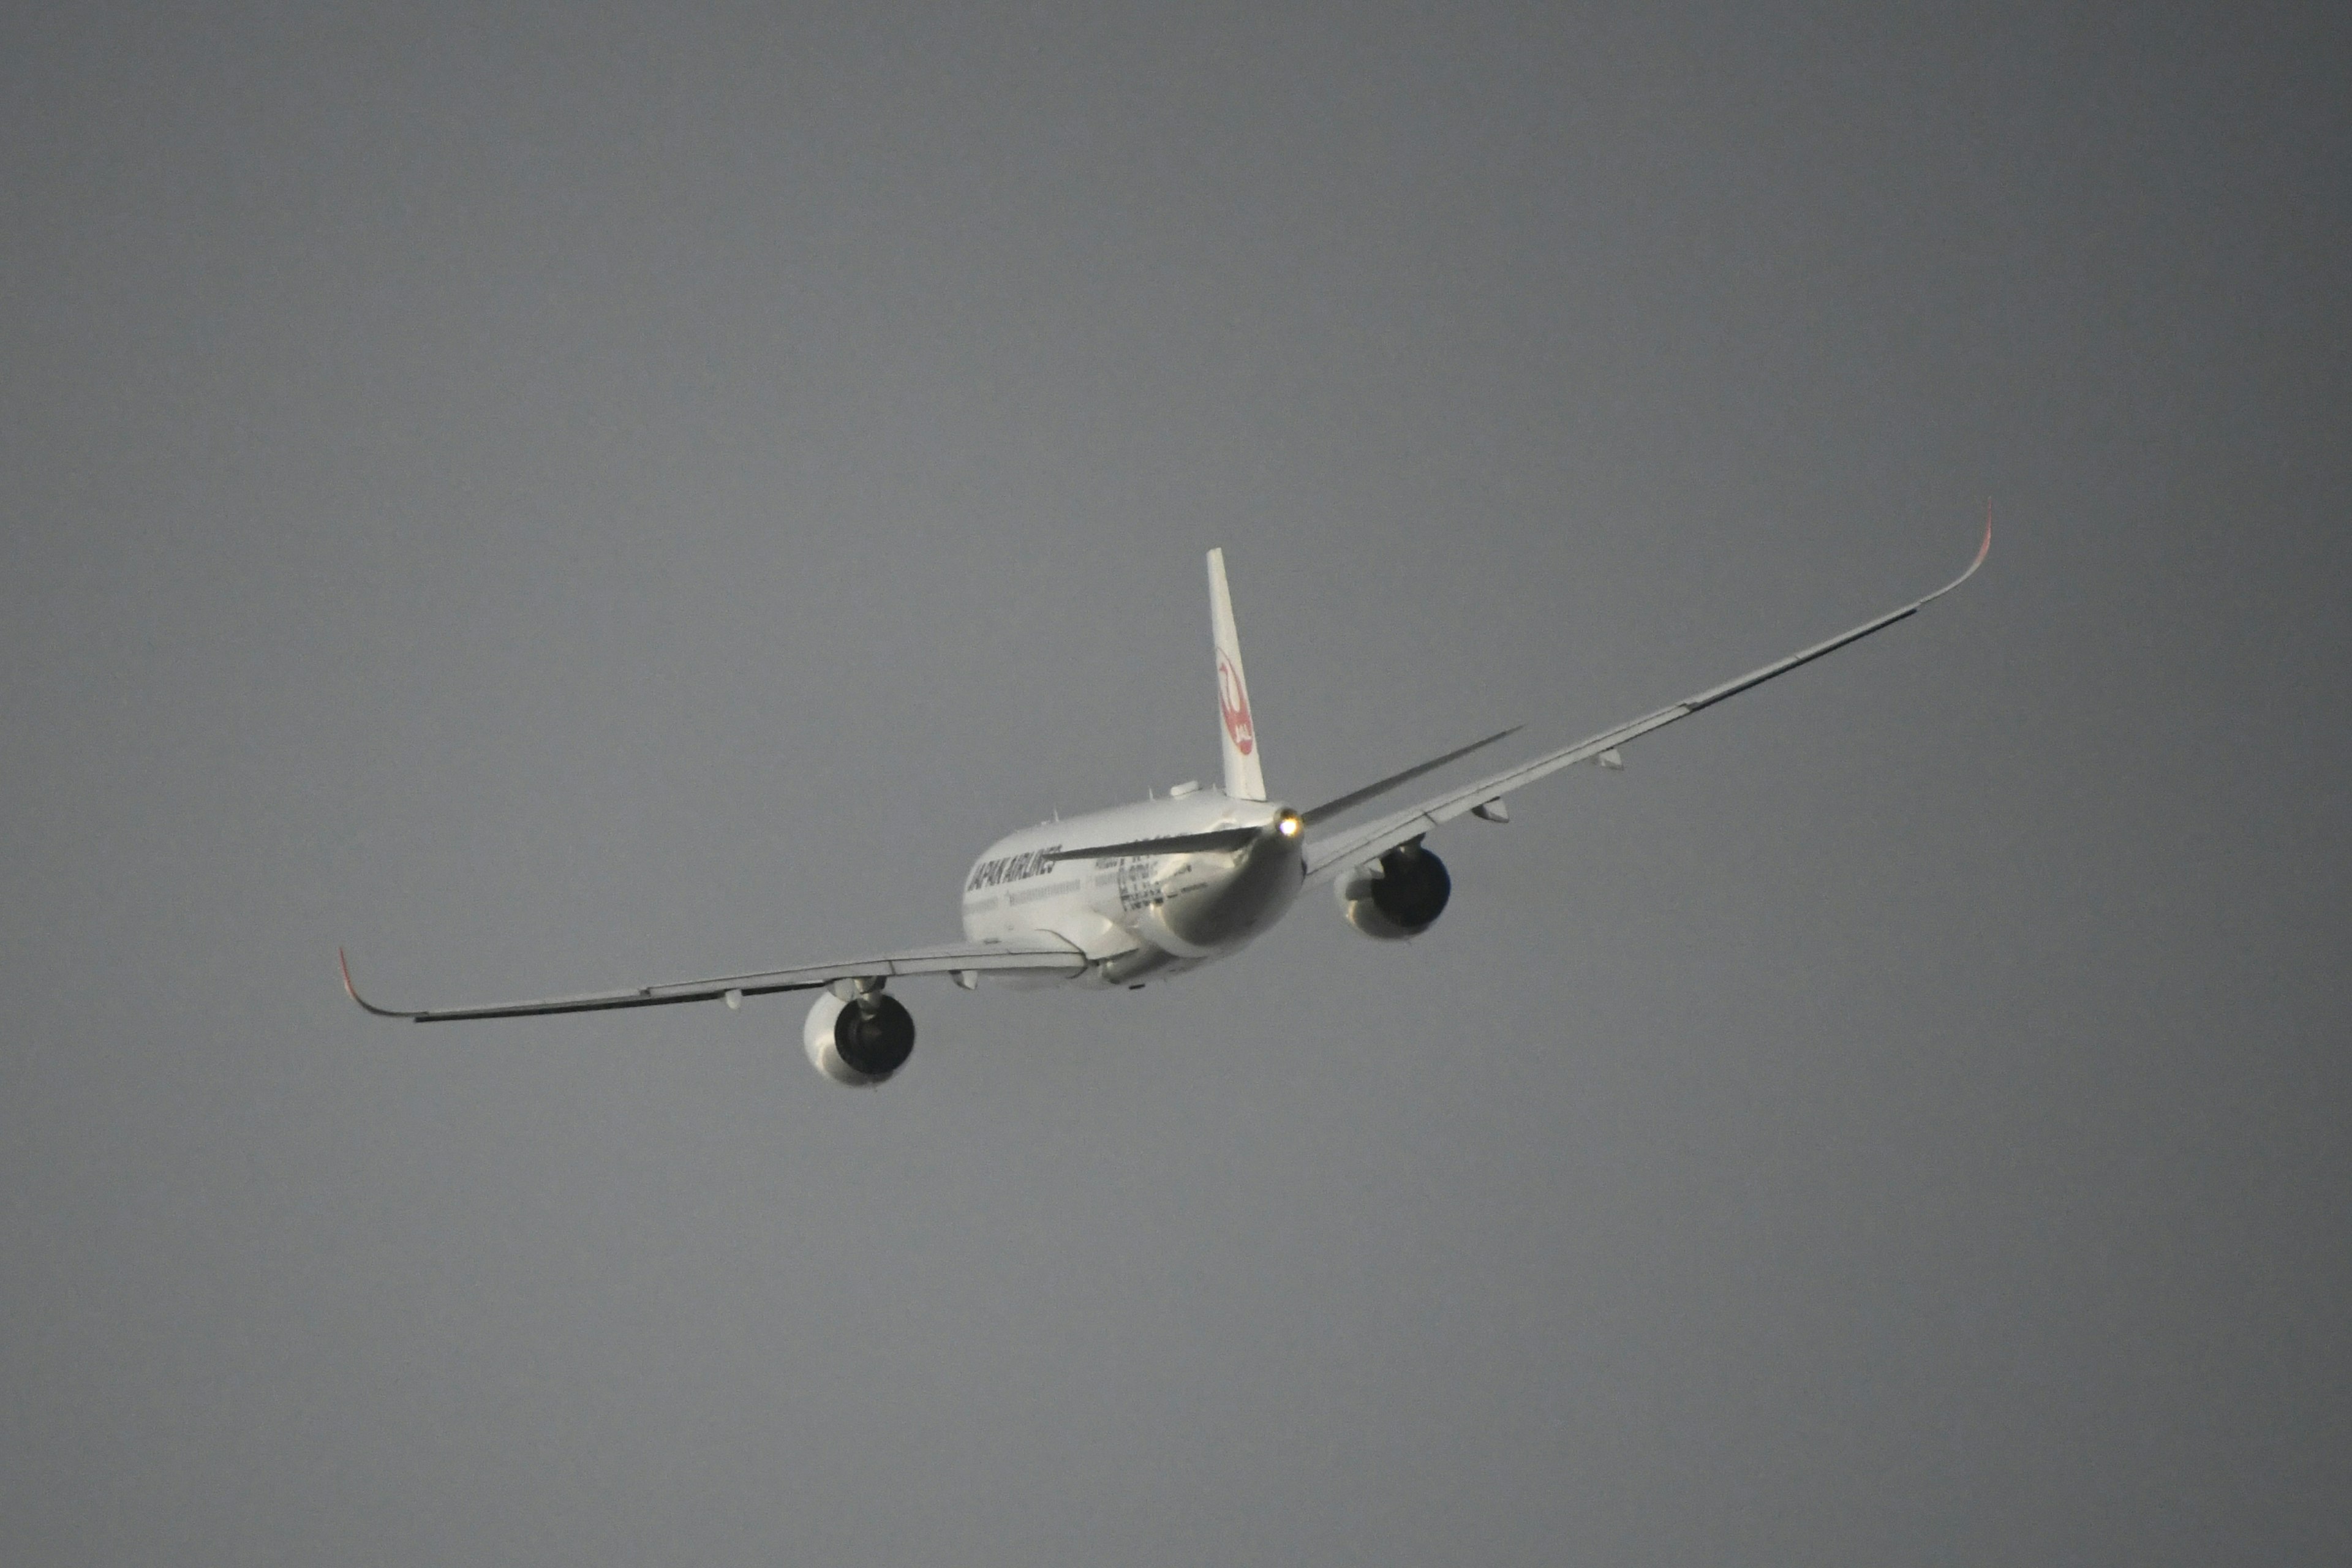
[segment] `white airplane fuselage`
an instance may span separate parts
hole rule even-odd
[[[1006,984],[1025,987],[1062,984],[1129,985],[1178,973],[1237,951],[1278,921],[1297,897],[1305,877],[1296,816],[1278,802],[1233,799],[1218,789],[1186,787],[1184,793],[1041,824],[1006,836],[990,846],[967,873],[961,911],[966,937],[980,943],[1042,934],[1067,942],[1087,957],[1086,968],[1076,973],[1006,976]],[[1062,847],[1160,838],[1233,827],[1258,827],[1258,837],[1239,849],[1054,860],[1043,857]]]

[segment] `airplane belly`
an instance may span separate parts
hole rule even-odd
[[[1174,952],[1191,951],[1203,954],[1239,946],[1280,918],[1295,900],[1303,881],[1297,846],[1286,840],[1274,840],[1254,847],[1232,872],[1176,892],[1155,907],[1156,924],[1168,935]]]
[[[1129,972],[1150,973],[1160,965],[1130,922],[1121,921],[1117,888],[1106,893],[1093,886],[1095,873],[1090,868],[1068,870],[1045,881],[966,898],[962,908],[966,938],[982,942],[1045,933],[1074,944],[1091,962],[1081,974],[1007,975],[1000,982],[1017,990],[1073,984],[1121,984],[1129,979]]]
[[[1120,844],[1191,832],[1225,830],[1232,810],[1220,803],[1180,797],[1038,826],[993,844],[967,877],[961,910],[967,938],[983,943],[1045,933],[1076,946],[1090,961],[1081,975],[1007,977],[1003,983],[1129,984],[1178,973],[1237,950],[1283,914],[1301,886],[1301,861],[1296,838],[1269,834],[1242,848],[1057,858],[1056,851],[1070,841]]]

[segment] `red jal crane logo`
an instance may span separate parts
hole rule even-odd
[[[1254,726],[1245,690],[1238,671],[1221,652],[1218,660],[1220,701],[1223,721],[1237,751],[1245,757],[1253,752],[1255,742]]]

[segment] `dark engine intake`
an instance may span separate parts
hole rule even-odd
[[[1442,860],[1415,839],[1381,856],[1377,877],[1360,870],[1337,884],[1346,920],[1363,934],[1381,940],[1398,940],[1418,935],[1433,924],[1446,907],[1451,892],[1451,878]]]
[[[836,1082],[853,1086],[876,1086],[887,1080],[908,1060],[915,1041],[915,1026],[907,1009],[895,999],[876,990],[850,1001],[829,992],[813,1005],[803,1027],[804,1050],[818,1071]]]

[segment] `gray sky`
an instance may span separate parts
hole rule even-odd
[[[2352,1558],[2347,875],[2348,34],[2340,7],[1142,8],[16,7],[0,26],[3,162],[0,900],[0,1555],[11,1563],[2324,1563]],[[1513,721],[1540,745],[1632,715],[1894,605],[1958,570],[1990,493],[2001,529],[1987,572],[1916,623],[1517,800],[1513,825],[1448,829],[1454,906],[1414,945],[1365,942],[1319,898],[1235,963],[1139,994],[1026,996],[911,984],[918,1056],[882,1093],[835,1089],[799,1058],[795,1001],[421,1030],[362,1017],[335,984],[338,942],[389,1000],[448,1003],[677,977],[953,936],[959,875],[996,832],[1217,770],[1201,551],[1225,545],[1273,785],[1312,801]]]

